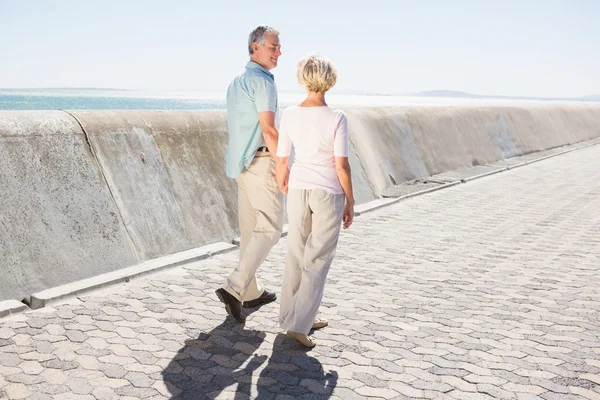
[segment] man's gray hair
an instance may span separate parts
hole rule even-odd
[[[274,28],[270,26],[265,25],[261,25],[257,27],[250,33],[248,41],[248,50],[250,55],[254,54],[253,53],[252,45],[255,43],[258,43],[260,47],[264,46],[265,40],[265,36],[269,34],[279,35],[279,31]]]

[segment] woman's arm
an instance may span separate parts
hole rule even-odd
[[[335,131],[334,148],[334,152],[337,176],[346,197],[346,202],[343,214],[343,225],[344,229],[349,228],[353,221],[354,217],[354,206],[355,202],[353,192],[350,163],[348,158],[350,149],[349,142],[349,136],[348,121],[345,114],[341,112],[338,117],[338,123]]]
[[[289,137],[288,133],[286,120],[284,111],[281,118],[280,129],[276,154],[276,181],[280,191],[287,196],[288,191],[289,169],[288,167],[289,157],[291,153],[292,146],[292,142]]]
[[[351,174],[351,169],[348,157],[340,157],[336,156],[335,159],[337,176],[346,197],[346,202],[343,215],[343,225],[345,230],[350,227],[354,218],[354,207],[355,201],[353,193]]]

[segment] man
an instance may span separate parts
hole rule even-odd
[[[241,307],[256,307],[276,300],[276,294],[264,289],[256,277],[256,272],[280,237],[282,232],[283,218],[283,196],[279,190],[275,178],[276,153],[278,142],[278,133],[275,124],[278,107],[278,97],[273,75],[269,71],[277,66],[278,59],[281,54],[278,31],[268,26],[259,26],[249,34],[248,47],[250,58],[244,73],[234,79],[227,90],[227,112],[229,135],[226,163],[227,176],[237,181],[240,235],[240,256],[238,266],[229,276],[223,287],[216,290],[216,294],[225,305],[227,312],[239,322],[244,322],[245,318],[242,314]]]

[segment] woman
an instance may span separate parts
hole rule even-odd
[[[333,64],[324,57],[312,55],[301,60],[298,65],[298,80],[307,90],[307,98],[298,106],[287,108],[283,113],[279,130],[278,157],[276,176],[278,186],[283,193],[288,195],[287,208],[289,222],[288,245],[288,257],[283,279],[280,313],[280,325],[292,337],[306,347],[314,347],[315,343],[308,335],[311,329],[318,329],[327,325],[327,321],[315,320],[322,298],[326,278],[336,250],[341,226],[347,229],[352,224],[354,216],[354,201],[349,160],[348,123],[344,112],[328,107],[324,96],[336,83],[337,73]],[[288,178],[288,161],[293,145],[295,154],[293,166]]]

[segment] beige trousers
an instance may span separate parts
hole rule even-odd
[[[342,218],[345,201],[345,196],[341,194],[333,194],[323,190],[306,190],[290,189],[287,202],[287,210],[289,221],[288,246],[288,257],[283,277],[282,292],[280,303],[280,324],[283,329],[308,334],[315,319],[321,302],[328,272],[335,255],[342,222]]]
[[[283,196],[277,186],[275,178],[275,162],[268,153],[258,152],[251,164],[237,179],[240,234],[240,254],[238,266],[229,276],[223,288],[240,301],[251,301],[263,295],[264,289],[256,277],[257,270],[281,236],[283,223]]]

